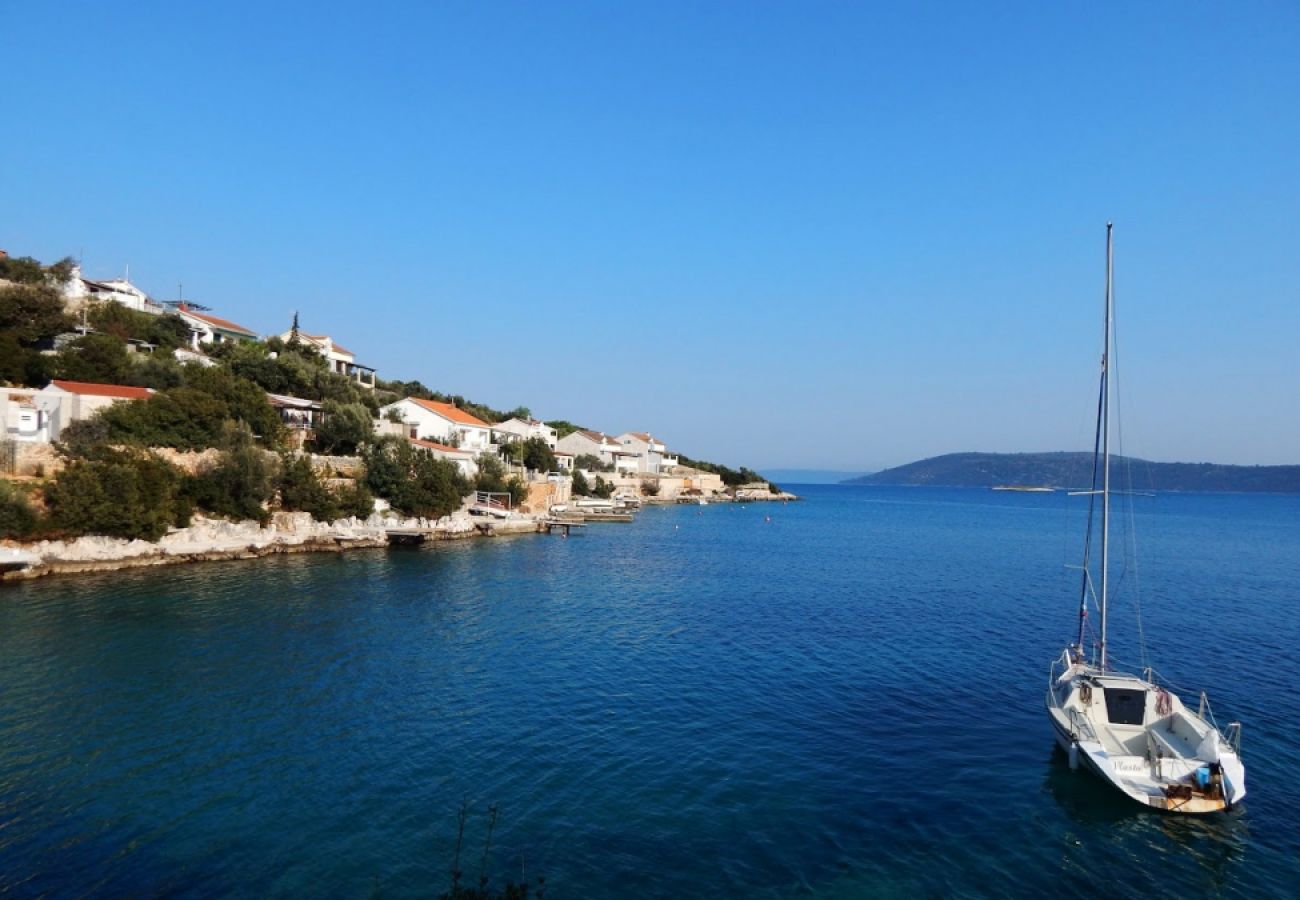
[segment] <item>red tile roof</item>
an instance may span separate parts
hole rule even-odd
[[[178,308],[180,312],[223,330],[242,333],[257,338],[257,333],[229,320],[200,313],[183,305]]]
[[[489,424],[468,413],[456,407],[452,404],[418,398],[408,398],[418,405],[449,420],[463,424],[486,428],[491,428]]]
[[[470,454],[470,451],[422,439],[414,438],[410,438],[409,442],[413,445],[423,448],[448,453],[459,453]]]
[[[124,399],[145,399],[152,395],[152,389],[140,387],[58,380],[53,380],[52,385],[70,393],[82,395],[112,397]]]

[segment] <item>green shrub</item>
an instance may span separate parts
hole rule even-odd
[[[20,489],[5,481],[0,481],[0,538],[22,538],[32,533],[35,529],[38,518],[25,493]]]
[[[368,518],[374,511],[374,496],[363,482],[354,482],[337,489],[335,495],[342,516],[354,516],[361,519]]]
[[[320,480],[307,456],[283,454],[281,460],[278,482],[281,509],[292,511],[302,511],[310,513],[314,519],[321,521],[332,521],[340,517],[340,505],[338,500]]]
[[[46,500],[54,527],[72,534],[94,534],[155,541],[171,526],[188,522],[188,504],[179,497],[183,477],[178,470],[152,453],[118,451],[102,448],[93,456],[73,460],[46,490]]]
[[[275,485],[273,470],[264,453],[254,445],[252,435],[247,429],[228,425],[222,439],[228,448],[221,453],[218,463],[210,471],[190,478],[186,484],[186,492],[196,506],[215,514],[237,520],[255,520],[263,524],[269,521],[270,516],[266,506],[272,497]]]
[[[373,439],[374,434],[373,417],[366,407],[358,403],[344,403],[327,399],[323,405],[323,419],[315,429],[315,444],[320,452],[330,454],[351,455],[356,453],[361,445]]]
[[[554,452],[542,437],[531,437],[523,442],[523,465],[532,471],[547,473],[556,471],[558,464]]]
[[[223,428],[230,423],[241,422],[266,444],[276,445],[284,432],[277,413],[268,403],[265,392],[251,382],[219,369],[209,369],[191,365],[182,368],[186,386],[164,390],[145,400],[115,404],[99,413],[108,427],[108,441],[146,446],[162,446],[185,450],[203,449],[220,445]]]
[[[572,493],[577,496],[590,496],[592,487],[582,471],[575,469],[572,478]]]
[[[101,411],[99,417],[107,427],[106,441],[144,446],[159,446],[187,450],[199,450],[216,446],[220,439],[222,425],[229,418],[229,406],[210,393],[195,388],[181,387],[161,392],[145,400],[115,404]]]
[[[585,471],[598,472],[611,472],[615,469],[612,463],[604,463],[598,456],[591,454],[580,454],[575,459],[575,467]]]
[[[591,491],[594,496],[603,499],[607,499],[612,496],[615,487],[612,483],[605,481],[602,477],[598,475],[595,480],[595,484]]]
[[[365,454],[366,468],[366,485],[375,495],[387,499],[395,510],[407,515],[440,518],[459,509],[465,496],[473,490],[473,484],[462,475],[458,466],[451,461],[435,458],[427,452],[417,452],[407,441],[394,438],[386,438],[368,447]]]
[[[87,334],[67,344],[56,355],[56,370],[60,378],[77,381],[114,384],[123,384],[129,380],[134,367],[124,340],[109,334]]]

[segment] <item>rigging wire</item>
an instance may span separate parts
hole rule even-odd
[[[1121,380],[1119,376],[1119,362],[1117,317],[1112,316],[1112,346],[1114,351],[1110,366],[1116,377],[1114,392],[1116,407],[1116,427],[1119,456],[1123,461],[1126,490],[1123,495],[1126,529],[1124,548],[1124,563],[1116,587],[1124,582],[1131,570],[1133,578],[1133,604],[1136,618],[1139,658],[1144,670],[1149,664],[1141,613],[1140,575],[1138,565],[1134,487],[1132,459],[1124,450]],[[1114,292],[1112,287],[1112,308],[1115,303]]]

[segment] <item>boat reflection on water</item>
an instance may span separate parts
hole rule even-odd
[[[1081,852],[1062,859],[1062,867],[1095,877],[1099,855],[1116,854],[1115,865],[1129,864],[1163,858],[1180,867],[1185,877],[1188,865],[1194,863],[1204,875],[1196,886],[1203,891],[1233,886],[1251,836],[1244,803],[1216,816],[1171,816],[1137,806],[1099,780],[1082,778],[1070,770],[1067,754],[1055,743],[1044,766],[1043,792],[1049,794],[1074,827],[1068,834],[1069,842]]]

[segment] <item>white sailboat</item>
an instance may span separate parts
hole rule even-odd
[[[1092,486],[1088,533],[1083,561],[1078,639],[1051,666],[1045,703],[1057,741],[1068,754],[1072,769],[1081,763],[1105,781],[1145,806],[1175,813],[1209,813],[1227,809],[1245,798],[1245,770],[1239,756],[1241,726],[1234,722],[1220,733],[1202,691],[1197,712],[1185,706],[1177,693],[1159,684],[1153,669],[1145,669],[1141,676],[1112,670],[1107,654],[1107,610],[1110,575],[1110,420],[1113,331],[1113,259],[1111,225],[1107,223],[1105,322]],[[1100,538],[1099,583],[1094,590],[1091,555],[1092,511],[1100,499]],[[1085,652],[1090,597],[1100,611],[1100,630],[1090,659]]]

